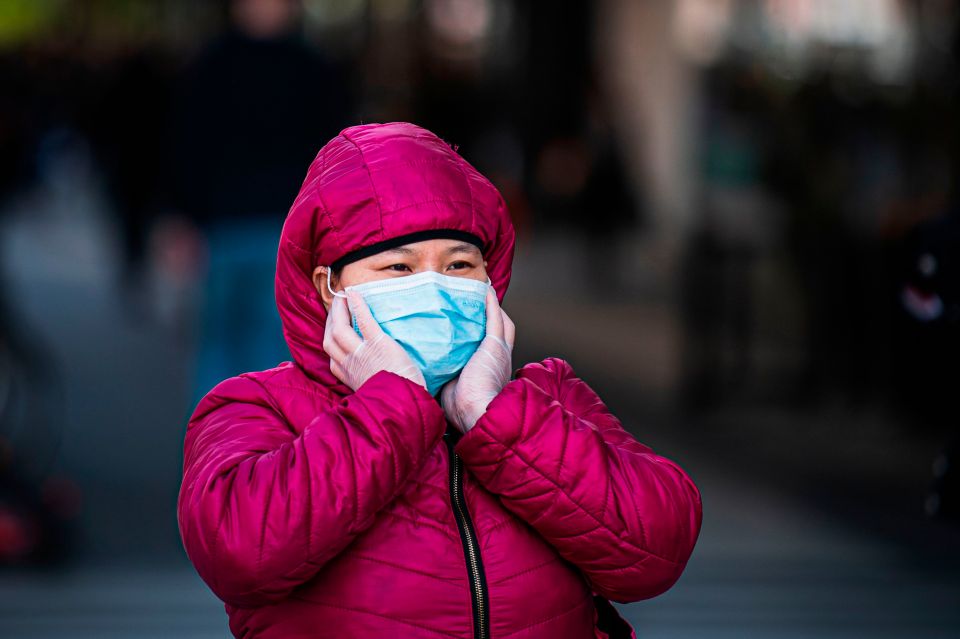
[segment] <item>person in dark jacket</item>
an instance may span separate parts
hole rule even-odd
[[[269,289],[274,270],[280,220],[302,177],[302,170],[318,146],[346,124],[351,102],[342,73],[297,35],[299,3],[289,0],[236,0],[230,4],[230,29],[203,51],[188,70],[180,88],[175,118],[176,171],[180,206],[206,238],[209,251],[195,399],[225,376],[269,365],[289,356],[285,345],[279,337],[279,318],[271,299],[250,292]]]

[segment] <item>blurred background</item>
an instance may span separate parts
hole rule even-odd
[[[506,308],[518,325],[517,365],[553,354],[567,358],[638,438],[684,466],[703,492],[705,519],[699,544],[681,582],[661,598],[620,607],[642,637],[960,637],[960,497],[957,484],[960,341],[960,134],[957,115],[960,2],[953,0],[629,0],[528,2],[520,0],[0,0],[0,637],[228,637],[226,615],[190,567],[180,544],[175,513],[186,421],[200,396],[225,377],[288,360],[273,300],[273,262],[282,221],[315,152],[343,127],[362,122],[413,120],[445,138],[502,190],[521,236]]]

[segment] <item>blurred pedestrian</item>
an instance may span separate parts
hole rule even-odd
[[[207,272],[194,400],[224,377],[254,368],[262,368],[290,358],[279,332],[279,318],[270,297],[255,292],[269,290],[274,271],[280,219],[317,145],[345,125],[350,103],[344,79],[334,66],[297,36],[301,4],[293,0],[235,0],[229,4],[231,28],[199,55],[184,79],[176,121],[176,171],[182,209],[200,228],[208,244]]]
[[[91,108],[94,134],[93,138],[105,175],[118,225],[122,249],[123,264],[117,270],[119,292],[134,317],[139,317],[147,301],[144,297],[149,274],[148,251],[150,231],[168,204],[164,199],[169,190],[167,182],[170,174],[170,147],[168,143],[172,86],[174,75],[170,62],[158,47],[146,46],[120,55],[112,72],[106,73],[106,86],[102,98],[95,100],[95,108]]]
[[[960,475],[958,471],[960,439],[956,416],[956,370],[960,357],[960,208],[921,223],[904,239],[894,338],[895,365],[894,370],[895,391],[915,424],[925,430],[944,436],[948,440],[933,465],[934,485],[924,507],[930,515],[953,519],[960,519]]]

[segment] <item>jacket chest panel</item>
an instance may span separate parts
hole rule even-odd
[[[473,611],[466,559],[451,500],[450,456],[443,440],[434,447],[399,495],[380,512],[373,524],[321,570],[315,578],[298,589],[289,604],[309,611],[316,624],[340,626],[390,619],[400,623],[399,629],[423,624],[466,637],[473,637]],[[589,589],[578,571],[564,560],[530,526],[507,510],[497,496],[490,493],[466,470],[461,476],[463,500],[473,524],[487,584],[490,637],[509,634],[538,620],[537,631],[552,637],[592,637],[593,612]],[[275,397],[284,416],[299,434],[319,411],[328,410],[337,400],[299,389],[289,389]]]

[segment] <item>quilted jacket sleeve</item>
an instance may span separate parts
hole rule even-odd
[[[701,502],[698,490],[685,473],[671,461],[657,455],[626,432],[592,390],[576,376],[565,361],[551,357],[542,363],[527,365],[507,384],[477,423],[458,443],[456,450],[472,474],[490,491],[499,495],[505,506],[536,529],[567,560],[579,567],[596,593],[620,603],[653,597],[668,589],[680,577],[697,539],[701,523]]]
[[[261,605],[284,598],[293,588],[311,578],[350,541],[372,524],[377,512],[395,496],[441,438],[446,425],[441,408],[421,387],[392,373],[380,371],[350,396],[313,417],[298,436],[271,405],[269,396],[256,380],[242,376],[222,382],[203,400],[189,422],[185,440],[184,476],[178,501],[178,521],[186,552],[206,584],[226,603],[237,606]]]

